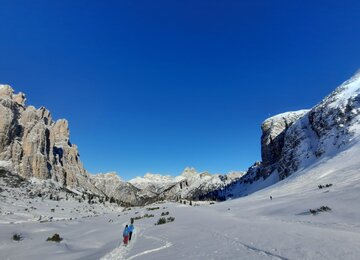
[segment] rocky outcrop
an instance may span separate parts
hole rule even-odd
[[[169,176],[163,176],[156,174],[148,174],[143,178],[139,177],[129,181],[134,185],[141,188],[139,195],[144,198],[150,198],[158,200],[175,200],[180,199],[199,200],[203,196],[214,190],[220,189],[240,178],[244,174],[240,172],[232,172],[226,175],[216,174],[211,174],[207,172],[202,172],[198,173],[193,167],[186,167],[183,172],[179,176],[172,178]]]
[[[36,178],[42,180],[51,180],[63,187],[87,193],[91,193],[111,199],[121,205],[142,205],[159,200],[182,198],[192,198],[212,189],[221,187],[236,177],[236,172],[230,177],[205,173],[198,174],[194,168],[186,168],[181,176],[174,178],[157,174],[148,174],[141,178],[137,178],[129,182],[122,181],[116,173],[92,175],[88,174],[81,163],[77,146],[70,142],[68,121],[62,119],[54,121],[49,111],[43,107],[37,109],[32,106],[25,106],[26,97],[23,93],[15,94],[12,88],[6,85],[0,85],[0,160],[2,167],[15,173],[25,179]]]
[[[282,150],[284,146],[284,141],[286,133],[290,126],[300,118],[304,116],[309,110],[299,110],[301,111],[283,113],[265,120],[261,126],[262,130],[261,144],[262,162],[265,167],[273,164],[277,162],[281,157]]]
[[[70,143],[68,122],[63,119],[57,121],[53,121],[50,112],[44,107],[37,109],[32,106],[25,106],[25,96],[23,93],[15,94],[12,88],[7,85],[0,85],[0,160],[10,162],[12,166],[12,170],[24,178],[28,179],[34,177],[42,180],[51,179],[66,187],[75,187],[91,191],[96,193],[100,193],[89,181],[89,176],[84,169],[80,159],[77,146]]]
[[[94,186],[105,194],[106,194],[108,198],[118,201],[125,206],[135,205],[136,206],[142,205],[146,203],[146,197],[143,201],[138,195],[140,190],[129,183],[123,180],[115,173],[107,173],[105,174],[99,174],[91,176],[91,181]]]
[[[331,156],[350,145],[353,138],[360,135],[360,72],[345,82],[321,102],[309,111],[304,117],[300,119],[289,128],[284,139],[284,146],[281,157],[278,163],[277,170],[281,180],[285,178],[299,169],[307,166],[325,156]]]
[[[245,196],[271,185],[281,180],[286,178],[300,169],[305,169],[325,157],[331,157],[350,146],[355,144],[360,138],[360,71],[349,80],[345,82],[322,101],[310,110],[302,110],[295,112],[284,113],[270,118],[264,121],[262,125],[262,136],[261,141],[262,157],[262,161],[256,163],[248,169],[244,176],[224,187],[210,192],[204,196],[206,198],[223,200],[234,197]]]
[[[310,110],[303,110],[295,112],[284,113],[266,120],[262,126],[263,133],[262,138],[262,161],[261,168],[257,170],[261,175],[272,174],[275,170],[281,180],[295,172],[301,167],[305,167],[322,157],[338,151],[349,143],[359,124],[360,94],[360,72],[339,87],[321,102]]]

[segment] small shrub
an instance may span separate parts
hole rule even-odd
[[[161,216],[164,216],[169,215],[169,212],[163,212],[162,211]]]
[[[311,214],[316,215],[321,212],[324,212],[331,211],[331,208],[327,206],[321,206],[320,208],[316,209],[310,209],[309,211]]]
[[[172,222],[176,219],[173,217],[168,217],[167,220],[168,224],[170,222]]]
[[[311,209],[310,208],[309,212],[314,215],[316,215],[318,213],[317,210]]]
[[[159,218],[158,222],[154,225],[159,225],[167,223],[166,222],[166,220],[164,217],[160,218]]]
[[[51,212],[55,212],[55,209],[51,209]]]
[[[160,207],[154,207],[150,208],[147,208],[148,211],[151,211],[160,209]]]
[[[329,183],[331,184],[322,185],[318,185],[318,188],[321,189],[325,188],[329,188],[333,186],[333,184]]]
[[[150,218],[155,216],[152,214],[146,214],[142,216],[138,216],[132,219],[136,220],[139,220],[145,218]]]
[[[52,237],[48,237],[46,241],[51,241],[59,243],[59,242],[63,240],[63,238],[61,238],[59,234],[55,233]]]
[[[331,208],[327,206],[323,206],[319,208],[318,211],[324,211],[322,212],[331,211]]]
[[[12,238],[14,241],[20,241],[24,238],[20,235],[22,234],[14,234]]]

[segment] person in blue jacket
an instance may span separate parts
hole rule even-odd
[[[129,237],[129,229],[128,225],[126,225],[123,232],[123,242],[125,246],[127,246]]]
[[[128,228],[129,234],[129,241],[131,241],[133,230],[134,232],[134,227],[132,223],[131,223]]]

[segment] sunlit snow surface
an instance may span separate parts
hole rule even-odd
[[[24,207],[29,207],[28,201],[19,201],[5,200],[1,196],[0,235],[0,259],[178,259],[360,259],[360,173],[360,144],[354,141],[353,146],[332,158],[324,158],[310,168],[303,170],[272,186],[246,197],[213,205],[205,204],[198,206],[191,206],[174,203],[158,204],[160,210],[148,211],[144,208],[134,208],[129,211],[116,210],[108,206],[94,206],[100,215],[89,214],[89,204],[67,201],[33,201],[32,206],[38,208],[30,214],[23,211]],[[123,227],[131,217],[147,214],[155,214],[155,218],[148,218],[135,221],[136,232],[133,240],[128,247],[120,246]],[[54,215],[59,221],[39,223],[31,214],[49,215],[50,208],[56,207]],[[159,218],[161,213],[167,211],[175,218],[174,222],[157,226],[153,225]],[[331,208],[331,212],[322,212],[315,216],[309,213],[309,209],[315,209],[325,205]],[[46,238],[58,232],[64,239],[61,243],[45,242]],[[11,239],[14,233],[21,233],[24,239],[18,243]],[[331,188],[319,189],[317,185],[334,184]],[[79,213],[72,209],[77,208]],[[274,200],[269,199],[270,194]]]

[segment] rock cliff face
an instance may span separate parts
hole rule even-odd
[[[123,180],[115,173],[107,173],[105,174],[99,174],[91,176],[91,182],[96,188],[100,190],[109,197],[119,201],[126,205],[134,205],[138,206],[146,203],[146,200],[141,200],[138,195],[140,190],[129,183]]]
[[[291,112],[280,114],[276,116],[270,118],[264,121],[261,127],[262,129],[261,146],[262,158],[262,162],[264,166],[269,166],[277,162],[281,157],[282,148],[284,147],[284,141],[286,133],[290,126],[300,118],[304,116],[309,110],[300,110],[302,111]]]
[[[25,179],[36,178],[42,180],[51,180],[63,187],[112,199],[122,205],[142,205],[159,200],[183,198],[191,199],[213,189],[222,187],[238,176],[236,173],[228,177],[221,175],[211,175],[207,173],[198,174],[195,169],[187,168],[182,175],[176,178],[154,174],[148,174],[141,178],[137,178],[129,182],[122,181],[116,173],[92,175],[88,174],[81,163],[77,146],[70,143],[68,122],[63,119],[54,121],[49,111],[43,107],[37,109],[32,106],[25,106],[26,97],[23,93],[15,94],[12,88],[7,85],[0,85],[0,166],[9,170]]]
[[[358,135],[360,104],[360,73],[358,73],[349,80],[345,82],[321,102],[310,110],[303,110],[296,112],[285,113],[266,120],[262,126],[263,133],[262,138],[262,160],[260,172],[265,173],[271,173],[276,172],[282,180],[296,171],[301,167],[305,167],[322,157],[327,156],[337,152],[351,142],[352,136]]]
[[[70,143],[68,124],[66,120],[53,121],[50,112],[43,107],[36,109],[31,106],[25,106],[26,97],[23,93],[15,94],[9,86],[0,84],[0,168],[10,169],[25,179],[33,177],[43,180],[52,180],[64,187],[69,187],[114,199],[126,205],[142,205],[159,200],[168,199],[172,200],[181,199],[213,199],[222,200],[233,197],[244,196],[273,184],[278,181],[284,179],[298,170],[317,162],[321,158],[335,154],[353,144],[352,139],[360,139],[360,72],[339,87],[321,102],[310,110],[304,110],[285,113],[266,119],[262,125],[263,133],[261,139],[262,161],[256,163],[248,169],[247,173],[232,173],[225,175],[204,172],[198,173],[194,168],[186,168],[180,176],[176,177],[147,174],[143,178],[139,177],[127,182],[123,181],[115,174],[88,175],[80,161],[77,146]]]
[[[25,106],[25,96],[23,93],[15,94],[12,88],[7,85],[0,85],[0,160],[10,162],[12,171],[27,179],[34,177],[42,180],[51,179],[66,187],[79,187],[96,193],[100,193],[89,181],[89,176],[84,169],[80,160],[77,146],[70,143],[69,134],[68,122],[64,120],[53,121],[50,112],[43,107],[36,109],[32,106]]]
[[[293,124],[287,131],[284,140],[284,144],[281,157],[278,161],[277,171],[281,180],[285,178],[299,169],[307,166],[315,162],[325,156],[332,156],[352,144],[352,140],[360,136],[360,73],[358,73],[349,80],[345,82],[321,102]]]
[[[287,177],[300,169],[308,167],[324,157],[330,157],[352,145],[360,138],[360,72],[345,82],[322,101],[311,109],[285,113],[270,118],[264,121],[262,128],[263,133],[261,139],[262,161],[256,163],[248,169],[247,173],[237,181],[230,184],[220,190],[215,190],[206,195],[207,197],[220,198],[224,199],[235,196],[235,197],[244,196],[273,184]]]

